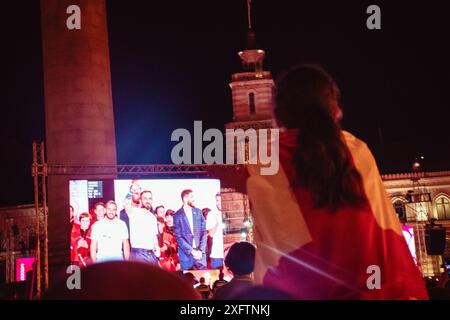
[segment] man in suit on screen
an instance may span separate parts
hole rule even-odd
[[[192,190],[188,189],[182,191],[181,195],[183,206],[174,215],[174,235],[179,246],[178,253],[180,263],[182,270],[202,270],[206,269],[206,243],[207,239],[206,222],[200,209],[194,207],[194,195]]]

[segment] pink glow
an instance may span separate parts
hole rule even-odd
[[[35,258],[33,257],[31,258],[20,258],[16,259],[16,281],[18,282],[22,281],[26,281],[26,274],[27,272],[32,270],[33,268],[33,263],[35,262]]]

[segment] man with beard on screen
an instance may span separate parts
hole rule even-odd
[[[131,260],[139,261],[155,265],[159,265],[158,260],[160,253],[157,236],[158,234],[157,221],[155,216],[152,211],[153,194],[148,189],[141,192],[139,203],[132,203],[131,199],[125,199],[124,204],[125,210],[129,218],[130,233],[131,255]]]
[[[194,195],[192,190],[188,189],[182,191],[181,195],[183,206],[174,215],[174,234],[179,247],[178,252],[179,259],[182,270],[206,270],[206,242],[207,238],[206,227],[206,222],[200,209],[194,207]]]

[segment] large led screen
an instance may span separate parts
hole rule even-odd
[[[71,262],[82,267],[95,263],[117,260],[130,260],[153,264],[170,271],[222,269],[224,254],[220,188],[220,181],[216,179],[163,179],[121,180],[70,180],[70,220],[72,225],[71,238]]]

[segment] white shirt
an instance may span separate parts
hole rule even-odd
[[[130,206],[125,209],[129,217],[130,235],[130,243],[132,248],[137,248],[141,249],[154,250],[156,245],[156,237],[158,233],[157,220],[153,213],[146,209]]]
[[[192,209],[188,209],[184,208],[184,211],[186,215],[188,221],[192,234],[194,234],[193,218],[193,214]]]
[[[188,222],[189,225],[192,233],[194,235],[193,215],[193,211],[192,208],[188,209],[184,208],[184,211],[186,215]],[[196,247],[198,246],[198,243],[196,243],[195,238],[194,236],[193,242],[193,246]]]
[[[210,256],[212,258],[224,258],[223,241],[223,235],[222,214],[219,210],[213,210],[208,213],[206,221],[206,229],[209,230],[215,227],[218,222],[218,226],[216,231],[212,238],[212,246]]]
[[[97,241],[97,259],[105,261],[106,260],[123,260],[123,254],[122,250],[123,244],[123,240],[128,239],[128,231],[125,223],[118,219],[110,220],[106,217],[101,220],[94,223],[92,227],[91,239]]]

